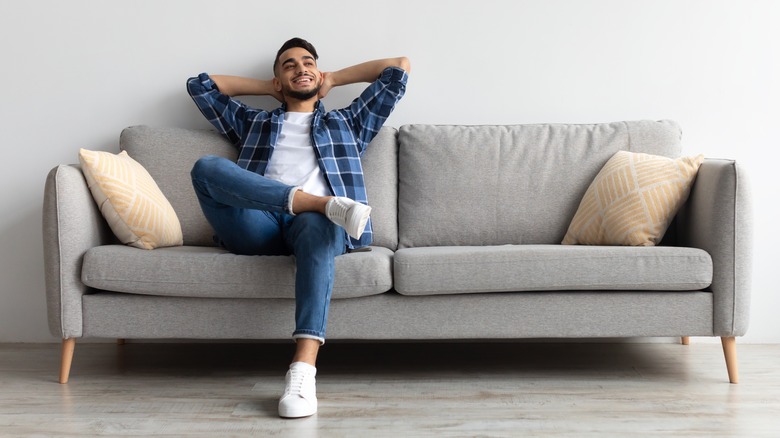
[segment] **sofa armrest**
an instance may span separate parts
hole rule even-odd
[[[744,169],[733,160],[706,159],[699,170],[688,200],[679,215],[679,244],[704,249],[711,255],[713,263],[713,280],[710,288],[713,294],[713,336],[743,336],[748,328],[752,274],[752,214],[748,181]]]
[[[60,165],[51,170],[47,177],[45,185],[42,224],[46,291],[49,326],[52,334],[66,338],[82,337],[82,296],[90,289],[81,282],[81,271],[83,255],[89,248],[111,242],[114,238],[91,195],[80,168],[75,165]]]

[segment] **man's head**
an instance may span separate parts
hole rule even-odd
[[[274,74],[277,75],[277,67],[281,64],[280,58],[284,52],[292,48],[301,48],[309,52],[313,57],[315,61],[318,59],[318,55],[313,45],[307,41],[301,38],[296,37],[289,40],[284,43],[278,51],[275,58],[273,66]]]
[[[314,46],[302,38],[292,38],[283,44],[277,53],[273,67],[275,88],[285,96],[301,100],[308,100],[317,96],[322,83],[322,75],[317,66],[318,55]]]

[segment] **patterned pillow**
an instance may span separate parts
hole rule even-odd
[[[113,232],[122,243],[144,249],[153,249],[158,247],[183,245],[183,236],[179,220],[171,205],[147,171],[124,151],[118,154],[80,149],[79,157],[83,173],[93,197]]]
[[[704,158],[703,155],[673,159],[654,155],[619,151],[603,167],[587,190],[561,244],[619,245],[650,246],[658,244],[678,210],[688,198],[691,185]]]

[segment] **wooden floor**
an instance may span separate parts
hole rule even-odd
[[[550,436],[601,437],[610,436],[739,437],[780,436],[780,345],[739,345],[740,384],[729,384],[720,344],[697,343],[694,337],[690,346],[655,343],[582,344],[578,343],[412,344],[366,344],[328,343],[321,352],[318,377],[319,413],[307,419],[289,420],[277,418],[277,405],[292,344],[77,344],[69,384],[58,385],[59,345],[0,344],[0,437],[57,436],[196,436],[393,437]]]

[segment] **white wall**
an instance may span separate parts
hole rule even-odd
[[[0,179],[0,342],[53,341],[46,324],[41,235],[41,208],[44,179],[49,169],[59,163],[76,162],[78,147],[116,151],[120,129],[137,124],[208,128],[185,92],[184,79],[202,71],[269,77],[273,55],[286,38],[299,35],[313,42],[321,54],[320,68],[332,70],[373,58],[407,55],[414,67],[406,94],[388,123],[498,124],[547,122],[587,123],[642,119],[675,119],[683,126],[685,153],[738,159],[751,174],[755,201],[755,267],[751,330],[742,342],[780,342],[780,295],[775,277],[780,239],[773,230],[778,218],[778,149],[780,29],[780,1],[673,0],[649,1],[602,0],[410,1],[381,2],[300,0],[295,2],[147,0],[127,2],[90,0],[4,1],[0,25],[0,85],[0,146],[6,159]],[[352,86],[333,91],[325,101],[330,108],[347,104],[362,87]],[[255,98],[254,105],[272,104],[267,98]]]

